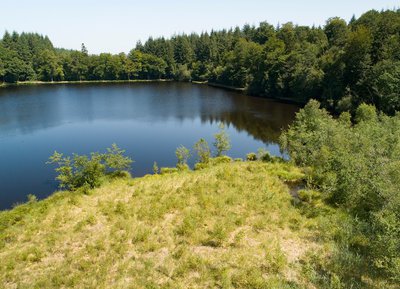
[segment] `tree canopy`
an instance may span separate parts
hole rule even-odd
[[[293,162],[300,166],[309,168],[308,186],[317,188],[324,192],[327,201],[349,213],[354,217],[351,236],[345,243],[355,255],[367,256],[365,262],[377,273],[384,273],[396,282],[400,282],[400,214],[400,177],[399,173],[400,165],[400,115],[390,116],[377,112],[375,107],[364,103],[357,108],[352,122],[349,112],[344,112],[336,120],[324,109],[320,109],[320,104],[313,99],[298,113],[295,121],[281,137],[282,149],[287,150]]]

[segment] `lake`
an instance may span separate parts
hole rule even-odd
[[[96,151],[103,151],[113,143],[117,143],[135,161],[131,172],[135,176],[141,176],[151,172],[155,160],[159,167],[176,165],[175,149],[182,144],[190,149],[199,138],[204,138],[211,144],[220,122],[224,123],[231,138],[232,148],[228,153],[231,157],[245,158],[246,154],[262,147],[267,149],[274,155],[280,154],[277,142],[281,130],[291,124],[298,106],[280,103],[264,99],[246,96],[238,93],[202,85],[171,82],[154,83],[41,85],[0,88],[0,209],[7,209],[18,203],[25,202],[27,194],[35,194],[39,199],[46,197],[57,189],[54,167],[44,164],[53,152],[86,154]]]

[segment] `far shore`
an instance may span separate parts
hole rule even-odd
[[[22,81],[14,83],[5,83],[7,82],[0,83],[0,88],[13,87],[22,86],[45,85],[73,84],[104,84],[111,83],[147,83],[170,82],[180,82],[173,79],[153,79],[149,80],[141,79],[136,79],[134,80],[93,80],[71,81]],[[224,89],[245,94],[247,94],[247,89],[245,88],[236,87],[217,83],[206,81],[189,81],[188,83],[196,84],[201,85],[207,85],[212,87]],[[298,105],[303,105],[307,102],[300,101],[289,98],[281,98],[271,97],[263,95],[256,95],[248,94],[249,96],[265,98],[270,100],[284,103],[288,103]]]
[[[158,79],[146,80],[136,79],[134,80],[93,80],[71,81],[21,81],[14,83],[5,83],[7,82],[0,83],[0,87],[24,86],[31,85],[47,85],[68,84],[81,84],[102,83],[137,83],[158,82],[171,82],[175,80],[171,79]]]

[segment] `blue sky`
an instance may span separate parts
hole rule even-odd
[[[358,18],[363,12],[373,9],[387,9],[398,8],[400,4],[399,0],[337,0],[333,1],[313,0],[281,0],[277,1],[263,0],[204,0],[200,1],[156,0],[151,1],[121,0],[104,1],[100,0],[69,0],[65,1],[35,0],[18,0],[1,3],[0,33],[6,31],[18,31],[37,32],[49,36],[55,46],[66,48],[79,49],[82,42],[85,43],[90,53],[110,52],[114,53],[127,52],[134,47],[138,40],[144,41],[150,36],[156,37],[161,36],[169,37],[174,34],[208,31],[212,29],[230,28],[237,25],[242,26],[247,23],[256,25],[262,21],[267,21],[274,25],[291,21],[300,25],[323,25],[329,17],[340,16],[348,21],[354,13]]]

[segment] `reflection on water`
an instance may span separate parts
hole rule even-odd
[[[220,121],[227,124],[233,147],[230,153],[233,157],[243,157],[248,152],[264,146],[275,154],[279,154],[279,149],[276,143],[281,130],[291,122],[298,107],[291,105],[278,103],[258,98],[249,97],[239,94],[206,86],[180,83],[138,83],[132,84],[61,85],[14,87],[0,89],[0,209],[7,208],[16,202],[24,201],[27,194],[32,193],[40,197],[45,197],[55,189],[53,168],[44,165],[47,158],[55,150],[67,153],[86,153],[103,149],[114,142],[125,149],[134,158],[133,175],[142,175],[150,172],[154,160],[161,166],[172,166],[175,162],[174,149],[181,144],[190,147],[199,137],[205,137],[210,143]]]

